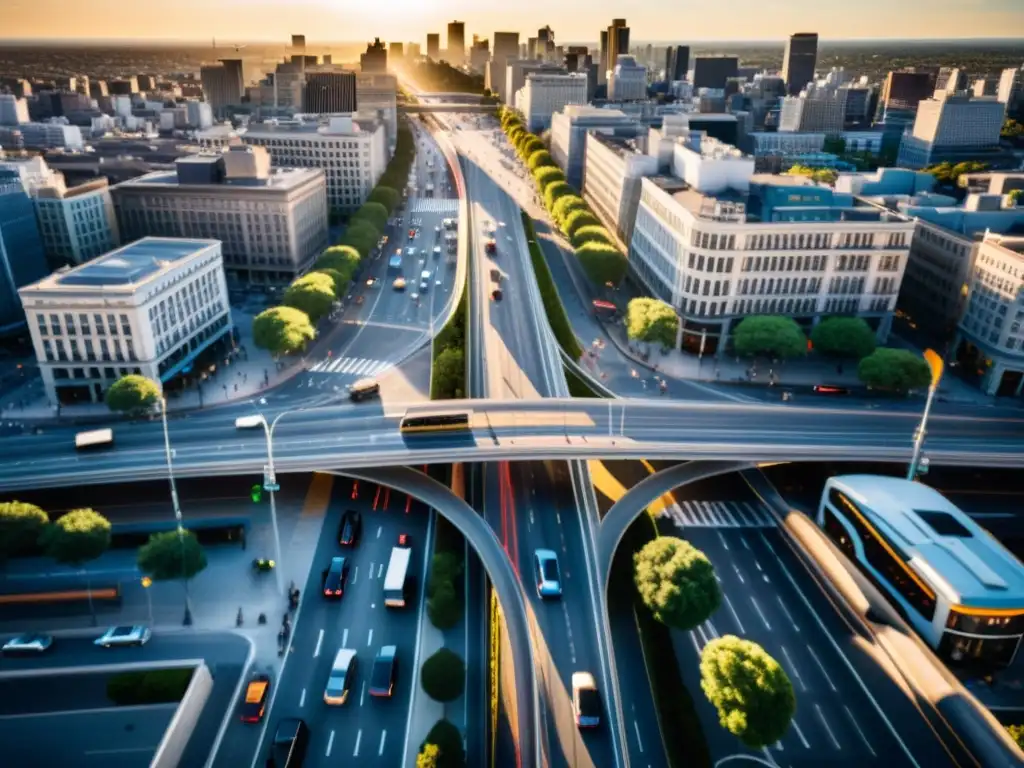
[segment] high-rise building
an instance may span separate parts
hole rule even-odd
[[[1008,68],[1003,70],[1000,76],[997,88],[997,100],[1005,105],[1007,113],[1016,116],[1024,105],[1024,67],[1019,68]]]
[[[935,86],[935,91],[943,91],[950,95],[955,95],[967,89],[967,73],[964,69],[957,67],[940,67]]]
[[[485,71],[490,60],[490,54],[489,41],[486,39],[481,40],[477,35],[473,35],[470,51],[469,63],[470,67],[473,71],[486,74]]]
[[[526,75],[525,86],[515,95],[516,107],[523,114],[528,130],[536,133],[545,130],[551,126],[552,115],[570,105],[581,105],[587,103],[587,76],[581,73],[563,74],[533,73]]]
[[[1004,105],[993,98],[978,99],[967,96],[948,96],[940,91],[939,98],[927,99],[919,102],[912,132],[903,136],[898,157],[898,166],[919,169],[944,161],[957,162],[974,159],[983,160],[985,156],[997,150],[1004,118]]]
[[[389,156],[393,152],[397,139],[397,78],[393,73],[359,73],[356,78],[356,98],[360,115],[374,111],[385,126]]]
[[[665,79],[669,82],[681,81],[687,78],[689,67],[690,50],[689,46],[678,45],[666,47]]]
[[[599,84],[605,84],[607,81],[608,59],[608,44],[609,34],[607,28],[600,31],[598,71],[598,80]]]
[[[16,126],[30,121],[29,110],[27,101],[12,94],[0,94],[0,125],[11,126]]]
[[[608,99],[615,101],[634,101],[647,99],[647,72],[646,68],[638,64],[633,56],[620,54],[617,59],[609,85]]]
[[[427,33],[427,57],[436,62],[440,57],[439,41],[440,37],[439,33]]]
[[[619,56],[629,54],[629,39],[630,29],[626,24],[626,19],[613,19],[611,26],[607,29],[607,54],[606,65],[608,69],[609,93],[612,89],[611,81],[614,75],[614,69],[617,65]]]
[[[509,59],[506,64],[506,71],[504,84],[499,83],[498,95],[502,102],[511,106],[515,106],[516,95],[525,85],[527,75],[533,73],[558,74],[567,74],[565,69],[557,65],[530,59]]]
[[[336,71],[332,72],[307,72],[303,108],[303,112],[316,114],[347,113],[355,112],[357,108],[356,73],[346,71]]]
[[[919,102],[932,96],[934,92],[934,81],[931,72],[913,71],[890,71],[883,84],[879,98],[879,105],[882,110],[912,111],[917,109]]]
[[[827,135],[837,135],[842,133],[845,124],[847,89],[842,88],[834,90],[816,87],[812,84],[803,90],[799,96],[786,96],[783,100],[779,119],[778,132],[823,133]]]
[[[421,57],[421,48],[419,43],[413,42],[409,42],[406,46],[406,57],[410,60],[415,61]]]
[[[465,61],[465,52],[466,48],[465,39],[465,23],[461,21],[454,21],[447,24],[447,54],[451,64],[455,66],[461,66]]]
[[[51,266],[83,263],[117,247],[120,242],[114,208],[106,177],[101,177],[70,188],[65,183],[63,174],[54,174],[53,182],[33,188],[32,194],[45,250]]]
[[[109,89],[111,94],[122,95],[131,95],[139,93],[139,85],[136,77],[133,76],[128,78],[109,81]],[[241,67],[241,61],[238,59],[238,68],[240,73]],[[221,60],[227,66],[227,61]]]
[[[786,44],[782,72],[782,76],[786,82],[787,92],[790,96],[798,95],[805,89],[807,85],[815,80],[815,71],[817,56],[818,37],[817,33],[797,33],[790,36]]]
[[[722,56],[705,57],[697,56],[694,61],[693,87],[695,91],[701,88],[725,89],[728,79],[738,76],[738,57]]]
[[[241,59],[222,59],[218,65],[201,66],[200,77],[205,98],[210,103],[212,110],[222,117],[226,108],[240,104],[244,90],[244,79]]]
[[[588,133],[635,138],[647,130],[639,121],[627,116],[620,110],[594,107],[587,105],[575,105],[566,107],[552,116],[550,150],[553,159],[566,175],[567,181],[577,189],[582,189],[586,138]]]
[[[387,50],[385,45],[379,38],[375,38],[374,42],[368,44],[366,52],[360,55],[361,72],[387,73]]]
[[[304,34],[293,34],[291,37],[291,47],[297,54],[304,54],[306,50],[306,39]]]
[[[630,243],[639,203],[641,179],[658,174],[658,159],[640,150],[627,127],[621,135],[619,131],[587,130],[581,138],[583,163],[582,188],[583,195],[599,218],[625,243]],[[602,108],[601,112],[618,112]],[[635,123],[638,130],[643,124]]]
[[[402,42],[390,42],[388,53],[391,61],[394,62],[404,58],[404,46]]]
[[[17,290],[44,277],[48,271],[44,247],[34,207],[19,169],[0,167],[0,336],[19,332],[25,326],[25,317]]]
[[[493,36],[492,60],[501,64],[502,72],[504,72],[505,63],[508,59],[517,57],[519,45],[519,32],[495,32]]]

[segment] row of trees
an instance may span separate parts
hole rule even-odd
[[[450,629],[457,625],[463,613],[463,600],[456,580],[462,575],[464,567],[463,558],[453,551],[435,551],[432,560],[431,569],[427,587],[427,614],[434,626],[441,630]]]
[[[417,756],[416,768],[465,768],[465,754],[462,736],[457,727],[446,719],[440,719],[430,730]]]
[[[255,345],[278,355],[300,352],[316,337],[316,323],[330,313],[335,303],[345,296],[353,279],[386,230],[389,219],[402,200],[400,190],[406,183],[415,155],[414,141],[410,130],[404,122],[398,129],[395,153],[381,178],[364,203],[351,217],[339,244],[329,247],[319,256],[310,272],[297,278],[284,292],[282,305],[265,310],[253,320],[253,333]]]
[[[758,644],[732,635],[725,635],[706,644],[700,659],[701,686],[708,700],[716,709],[722,726],[753,749],[776,743],[785,733],[796,711],[796,699],[791,680],[780,664]],[[657,620],[675,629],[689,631],[707,621],[721,605],[722,595],[712,564],[705,554],[684,540],[673,537],[660,537],[649,542],[634,555],[634,580],[641,600]]]
[[[785,175],[806,177],[814,181],[832,186],[838,178],[838,173],[835,169],[829,168],[814,168],[797,164],[791,167],[785,173]]]
[[[516,113],[507,107],[501,107],[498,115],[503,129],[522,160],[530,171],[545,206],[556,224],[573,245],[577,257],[592,282],[599,286],[607,284],[617,285],[622,279],[626,270],[626,258],[615,245],[612,237],[579,194],[568,182],[539,137],[528,131]]]
[[[960,178],[965,174],[983,172],[989,167],[986,163],[974,161],[966,161],[959,163],[944,162],[924,168],[923,172],[933,175],[940,185],[959,186]]]

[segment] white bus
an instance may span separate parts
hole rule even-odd
[[[408,574],[411,558],[411,549],[406,547],[393,547],[384,582],[384,601],[386,607],[404,607],[406,603],[408,579]]]
[[[948,661],[998,667],[1011,665],[1024,635],[1024,565],[972,519],[934,489],[920,483],[890,477],[853,475],[831,478],[825,485],[816,521],[839,548],[888,596],[897,609],[931,647]]]
[[[110,428],[80,432],[75,435],[75,445],[76,449],[81,449],[113,445],[113,433]]]

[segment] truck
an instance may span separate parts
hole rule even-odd
[[[79,432],[75,436],[75,447],[80,450],[82,449],[109,446],[113,444],[113,433],[110,428]]]
[[[384,602],[386,607],[405,607],[407,595],[408,573],[411,560],[411,549],[407,547],[393,547],[384,581]]]

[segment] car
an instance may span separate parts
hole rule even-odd
[[[305,721],[299,718],[286,718],[279,721],[270,750],[271,755],[267,761],[267,765],[276,768],[295,768],[303,763],[307,751],[310,735],[310,731]]]
[[[404,291],[406,287],[406,281],[403,277],[398,277],[393,281],[392,285],[394,290],[400,291]]]
[[[346,557],[333,557],[329,567],[323,571],[323,593],[325,597],[332,598],[340,598],[343,594],[349,569]]]
[[[405,533],[400,533],[398,537],[398,545],[402,547],[406,547],[410,546],[410,539],[409,534]]]
[[[601,703],[595,679],[591,673],[582,671],[573,673],[571,678],[573,709],[575,721],[579,728],[593,728],[600,725]]]
[[[490,238],[486,241],[485,248],[486,253],[491,254],[496,254],[496,241],[492,238]]]
[[[13,637],[2,646],[2,651],[5,655],[24,654],[33,654],[45,652],[52,646],[53,640],[52,636],[39,633],[26,633]]]
[[[440,246],[435,246],[432,251],[434,257],[437,258],[442,254],[442,250]]]
[[[423,270],[421,274],[419,287],[421,292],[425,292],[428,290],[432,276],[431,272],[428,270]]]
[[[560,571],[556,552],[549,549],[536,549],[534,558],[537,594],[541,598],[559,598],[562,594],[562,587],[560,581]]]
[[[823,384],[825,385],[815,385],[812,391],[818,394],[837,395],[845,395],[849,394],[849,389],[842,386]]]
[[[416,256],[417,250],[415,247],[410,247],[406,249],[406,255],[412,257]]]
[[[247,723],[259,723],[264,716],[271,686],[269,676],[264,674],[257,674],[247,684],[241,708],[241,721]]]
[[[347,509],[343,514],[338,531],[338,540],[340,545],[345,546],[357,546],[361,532],[361,515],[357,510]]]
[[[326,704],[336,706],[343,705],[346,701],[350,689],[358,668],[358,661],[355,650],[343,648],[338,650],[331,668],[323,696]]]
[[[151,638],[151,630],[147,627],[139,625],[122,625],[109,628],[98,638],[94,641],[95,645],[107,648],[117,646],[142,646]]]
[[[393,691],[397,669],[397,647],[393,645],[386,645],[381,647],[376,656],[371,671],[368,692],[374,697],[391,697]]]
[[[416,229],[413,228],[408,230],[408,237],[410,240],[415,239],[417,233]]]
[[[503,296],[501,289],[494,289],[491,293],[491,297],[493,301],[499,302],[502,300]]]

